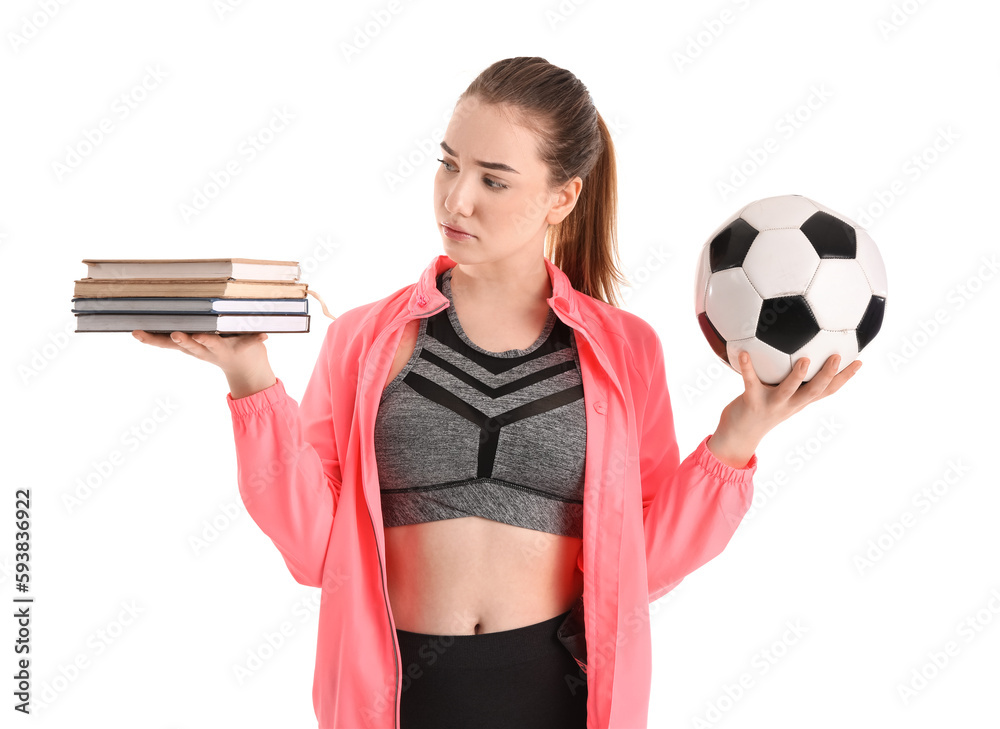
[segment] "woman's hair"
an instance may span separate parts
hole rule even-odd
[[[539,155],[549,168],[548,188],[553,189],[578,176],[583,180],[582,188],[573,210],[562,222],[549,228],[546,237],[544,255],[566,274],[574,289],[618,307],[618,284],[628,282],[617,267],[616,219],[617,215],[617,181],[614,148],[607,126],[595,107],[589,91],[575,75],[539,57],[515,57],[496,62],[483,71],[459,97],[458,102],[470,97],[512,114],[516,123],[533,131],[539,139]]]

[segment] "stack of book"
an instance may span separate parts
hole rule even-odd
[[[235,334],[263,332],[309,332],[307,284],[297,281],[300,270],[297,262],[234,258],[215,259],[86,259],[82,261],[88,266],[88,276],[75,281],[72,312],[77,316],[77,332],[129,332],[133,331]]]

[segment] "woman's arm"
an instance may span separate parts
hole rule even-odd
[[[341,473],[334,423],[334,362],[343,363],[343,357],[334,341],[334,334],[342,328],[341,317],[330,324],[300,407],[285,391],[284,384],[273,375],[263,344],[269,335],[262,333],[223,337],[217,334],[172,332],[168,335],[134,330],[133,337],[146,344],[179,351],[222,368],[231,389],[227,399],[233,422],[240,494],[251,517],[279,549],[293,577],[302,584],[321,587],[326,550],[341,488]]]
[[[330,326],[300,405],[286,393],[282,382],[278,378],[272,386],[245,397],[234,399],[232,393],[226,395],[232,416],[238,468],[238,487],[248,513],[279,550],[291,574],[300,584],[321,587],[325,557],[341,487],[342,477],[333,418],[332,365],[332,331],[339,319]]]
[[[778,385],[766,385],[757,377],[749,355],[742,351],[739,356],[740,369],[744,380],[745,392],[724,408],[718,427],[708,444],[719,459],[734,466],[746,462],[756,449],[763,436],[777,425],[812,402],[836,393],[860,368],[862,363],[856,360],[837,375],[840,359],[839,355],[830,356],[820,371],[807,383],[803,384],[803,379],[808,369],[809,359],[804,357],[797,360],[790,374]]]

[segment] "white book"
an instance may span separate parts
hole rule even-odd
[[[85,259],[81,261],[88,266],[88,277],[95,279],[116,279],[223,278],[246,279],[261,281],[296,281],[301,273],[297,262],[238,258],[219,258],[215,259]]]

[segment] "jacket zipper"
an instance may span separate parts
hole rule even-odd
[[[379,560],[380,574],[387,617],[389,619],[391,636],[394,648],[394,682],[393,728],[397,729],[396,719],[399,690],[399,662],[397,656],[399,649],[397,641],[388,598],[383,564],[381,558]],[[374,521],[367,497],[366,504],[377,548],[377,532],[374,526]],[[370,351],[375,350],[377,346],[388,330],[383,330],[372,346]],[[439,312],[448,306],[447,302],[445,305],[433,312],[406,320],[407,322],[415,318],[422,318],[422,316],[431,316]]]

